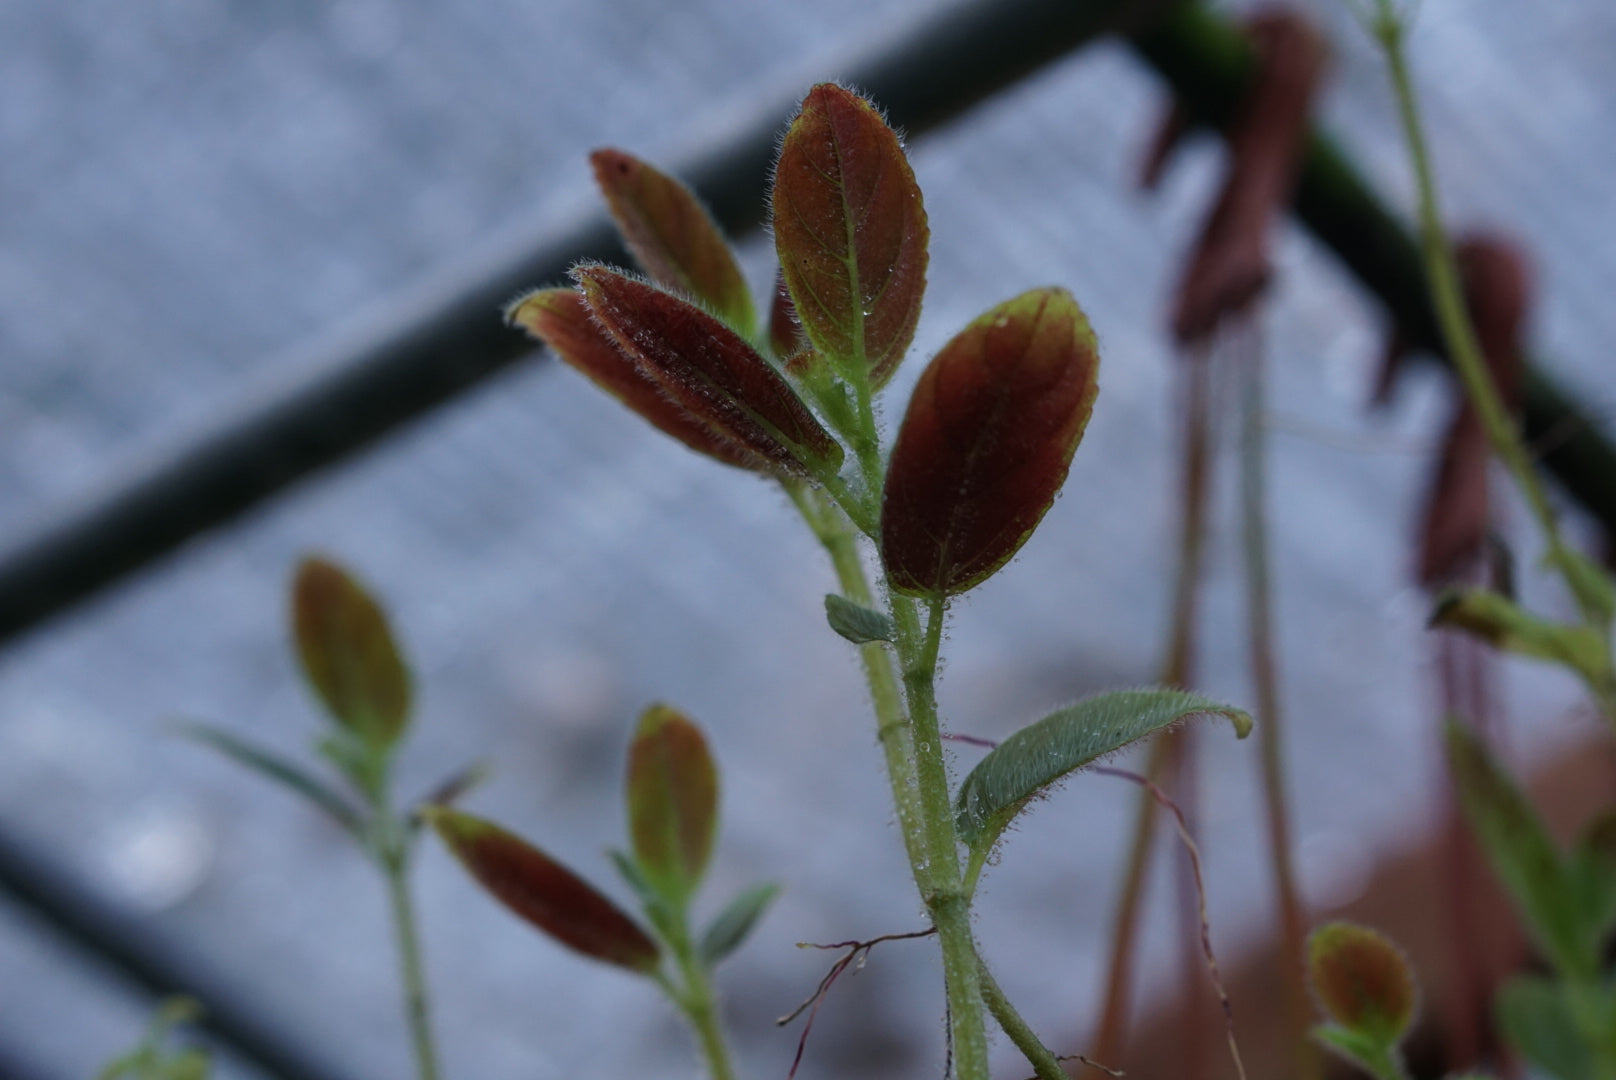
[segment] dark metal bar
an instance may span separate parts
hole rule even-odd
[[[88,950],[130,984],[156,999],[181,993],[198,999],[207,1011],[199,1026],[241,1060],[283,1080],[345,1080],[343,1074],[296,1044],[291,1032],[266,1024],[226,981],[195,960],[178,958],[173,947],[147,925],[104,902],[34,850],[0,830],[0,891],[52,928],[71,944]]]
[[[342,458],[531,353],[529,341],[500,322],[500,306],[524,288],[562,279],[569,265],[582,258],[624,258],[604,218],[561,235],[522,236],[480,259],[467,271],[374,315],[366,328],[292,367],[320,374],[271,400],[248,402],[246,409],[168,459],[122,481],[83,509],[62,516],[0,554],[0,641],[8,640],[176,548],[187,539],[227,522],[311,471]],[[882,102],[895,122],[915,133],[934,126],[1040,66],[1118,26],[1121,12],[1140,9],[1137,0],[977,0],[935,16],[888,51],[836,73]],[[701,191],[722,223],[736,233],[761,222],[775,141],[791,102],[769,103],[737,140],[679,171]]]
[[[1386,208],[1332,140],[1316,132],[1311,136],[1298,178],[1294,207],[1298,217],[1384,305],[1388,314],[1405,331],[1411,344],[1428,354],[1445,359],[1445,349],[1429,299],[1418,248],[1407,228]],[[1245,41],[1232,24],[1198,5],[1186,5],[1132,40],[1136,51],[1162,75],[1198,122],[1219,129],[1233,117],[1252,63]],[[1540,364],[1529,359],[1524,381],[1523,424],[1527,438],[1541,447],[1541,462],[1610,535],[1616,536],[1616,451],[1601,435],[1598,427],[1544,371]]]

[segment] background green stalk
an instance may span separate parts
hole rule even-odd
[[[1321,1074],[1321,1059],[1310,1037],[1305,948],[1306,918],[1293,863],[1283,740],[1283,722],[1272,621],[1273,607],[1267,525],[1265,359],[1258,335],[1255,311],[1245,315],[1238,327],[1245,355],[1236,358],[1243,373],[1240,489],[1251,673],[1257,701],[1256,718],[1267,830],[1274,877],[1275,900],[1280,916],[1280,953],[1286,1033],[1293,1043],[1293,1062],[1298,1080],[1316,1080]]]
[[[413,902],[407,883],[407,859],[400,853],[382,856],[380,860],[386,879],[398,951],[405,1012],[420,1080],[437,1080],[439,1069],[430,1023],[427,989]]]
[[[722,1026],[717,1003],[707,968],[700,960],[692,943],[685,912],[681,911],[675,921],[676,934],[670,935],[668,940],[682,984],[676,987],[663,978],[658,979],[664,990],[683,1013],[696,1035],[713,1080],[734,1080],[735,1076]]]
[[[435,1044],[431,1029],[428,990],[413,900],[408,885],[411,836],[408,824],[397,819],[387,802],[386,796],[378,791],[371,794],[372,834],[369,839],[370,853],[385,877],[398,954],[404,1012],[410,1035],[418,1080],[438,1080],[440,1072]]]
[[[1547,546],[1546,560],[1563,578],[1587,624],[1596,630],[1610,652],[1610,611],[1587,575],[1602,572],[1595,568],[1581,569],[1584,560],[1565,544],[1555,516],[1516,421],[1509,414],[1487,368],[1464,302],[1455,260],[1443,227],[1433,172],[1404,47],[1406,27],[1391,0],[1377,0],[1374,12],[1367,20],[1386,57],[1404,135],[1417,185],[1420,245],[1430,294],[1450,357],[1494,451],[1510,473],[1538,525]],[[1588,680],[1605,717],[1616,725],[1616,688],[1608,676],[1599,683]]]
[[[1174,595],[1168,644],[1161,670],[1161,684],[1182,689],[1190,682],[1208,501],[1210,428],[1207,365],[1201,357],[1193,361],[1186,380],[1184,464],[1179,541],[1176,561]],[[1140,916],[1159,809],[1147,791],[1140,792],[1115,912],[1101,1018],[1091,1051],[1097,1060],[1108,1065],[1121,1059],[1126,1041]],[[1151,742],[1143,775],[1158,782],[1169,759],[1172,734]]]

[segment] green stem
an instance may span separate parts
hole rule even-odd
[[[942,626],[942,601],[932,603],[930,623],[922,630],[914,602],[894,594],[890,603],[904,675],[901,690],[891,649],[876,641],[859,647],[876,717],[897,817],[917,888],[937,930],[942,953],[953,1040],[953,1056],[959,1080],[987,1080],[986,1028],[977,976],[977,960],[969,922],[969,901],[961,882],[957,839],[935,705],[934,683]],[[789,483],[785,489],[829,555],[845,597],[870,607],[874,600],[852,527],[845,516],[815,491]]]
[[[1377,14],[1371,26],[1385,53],[1417,187],[1420,243],[1429,291],[1450,357],[1496,455],[1512,475],[1545,539],[1549,561],[1561,573],[1589,624],[1605,628],[1581,585],[1564,564],[1567,557],[1557,520],[1518,427],[1508,412],[1487,367],[1464,302],[1456,264],[1442,224],[1435,181],[1404,48],[1405,27],[1390,0],[1377,0]]]
[[[731,1062],[708,972],[696,955],[682,914],[680,915],[678,939],[669,941],[680,973],[683,988],[677,989],[664,982],[664,987],[683,1011],[696,1035],[709,1068],[712,1080],[734,1080],[735,1074]]]
[[[427,988],[413,902],[407,883],[408,860],[406,852],[403,826],[394,822],[395,838],[388,841],[378,858],[386,879],[396,937],[404,996],[404,1010],[411,1037],[419,1080],[437,1080],[439,1069],[430,1023]]]
[[[1294,868],[1284,760],[1283,732],[1272,618],[1273,606],[1266,517],[1267,489],[1265,470],[1265,387],[1264,356],[1255,339],[1254,315],[1248,315],[1246,325],[1252,344],[1245,365],[1241,449],[1241,497],[1243,545],[1245,554],[1250,659],[1257,700],[1258,735],[1267,827],[1276,898],[1280,916],[1280,953],[1284,971],[1284,1014],[1298,1080],[1316,1080],[1321,1074],[1321,1058],[1309,1035],[1308,994],[1305,970],[1305,915]]]
[[[1069,1080],[1056,1055],[1046,1047],[1010,1002],[984,962],[979,964],[978,972],[982,995],[987,1008],[1001,1028],[1032,1065],[1038,1080]]]
[[[987,1076],[987,1044],[977,956],[970,924],[970,902],[961,875],[958,840],[935,699],[935,679],[946,606],[943,596],[928,599],[926,627],[920,627],[916,603],[893,593],[891,609],[895,625],[914,742],[926,856],[915,868],[916,880],[938,933],[949,1001],[957,1075],[962,1079]]]

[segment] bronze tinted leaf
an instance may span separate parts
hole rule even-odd
[[[883,498],[881,549],[893,586],[906,594],[937,595],[962,592],[985,580],[1015,554],[1044,515],[1061,487],[1095,401],[1099,358],[1095,338],[1081,309],[1065,289],[1038,289],[1013,299],[980,316],[942,349],[919,379],[892,453]]]
[[[777,272],[769,322],[769,341],[776,357],[783,362],[799,354],[807,344],[782,272]]]
[[[863,357],[873,386],[883,386],[904,356],[917,324],[925,286],[928,226],[921,193],[897,136],[870,103],[842,87],[826,83],[812,88],[786,135],[777,166],[773,196],[773,229],[780,263],[802,327],[818,352],[848,363]]]
[[[435,807],[424,812],[449,849],[485,890],[516,914],[560,943],[587,956],[641,973],[654,972],[660,963],[660,949],[653,940],[606,897],[538,849],[493,823],[455,810]]]
[[[305,675],[333,718],[372,749],[384,750],[398,740],[407,723],[411,700],[411,682],[381,608],[353,578],[329,561],[310,557],[299,566],[292,592],[292,621],[297,650]]]
[[[623,351],[681,407],[780,471],[805,475],[835,471],[842,459],[842,449],[784,379],[743,337],[707,312],[649,284],[596,265],[582,265],[573,271],[590,309]]]
[[[1418,990],[1412,971],[1402,951],[1386,937],[1369,928],[1347,922],[1332,922],[1317,929],[1308,940],[1308,965],[1311,984],[1322,1008],[1336,1023],[1382,1047],[1394,1047],[1411,1025],[1417,1008]]]
[[[678,711],[665,705],[654,705],[643,713],[629,753],[626,781],[629,826],[635,857],[642,871],[661,895],[680,903],[693,892],[702,877],[711,854],[717,822],[718,779],[715,766],[701,730]]]
[[[760,456],[716,430],[668,397],[656,382],[617,346],[606,330],[595,321],[582,295],[573,289],[553,288],[534,291],[511,305],[506,314],[507,321],[544,342],[564,360],[659,429],[693,449],[731,465],[752,470],[767,469],[767,462]]]
[[[652,166],[622,151],[603,147],[590,155],[591,165],[614,218],[631,252],[653,281],[700,301],[732,326],[746,334],[753,333],[757,318],[749,289],[732,252],[707,210],[686,186]]]

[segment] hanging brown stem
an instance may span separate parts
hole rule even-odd
[[[883,935],[863,941],[846,941],[827,944],[800,942],[797,947],[827,950],[848,949],[846,953],[835,961],[809,997],[789,1013],[776,1019],[777,1026],[788,1025],[806,1011],[808,1015],[802,1031],[788,1075],[788,1080],[794,1079],[800,1064],[819,1008],[832,985],[851,965],[860,970],[873,947],[882,942],[915,939],[933,936],[937,933],[936,927],[918,931]]]
[[[1178,835],[1187,853],[1196,891],[1199,940],[1210,981],[1218,998],[1224,1018],[1228,1048],[1239,1080],[1247,1080],[1234,1029],[1232,1005],[1223,984],[1211,940],[1210,926],[1200,851],[1191,834],[1183,811],[1155,782],[1144,776],[1127,770],[1096,765],[1090,770],[1096,773],[1126,780],[1142,787],[1152,800],[1169,811],[1175,824]]]

